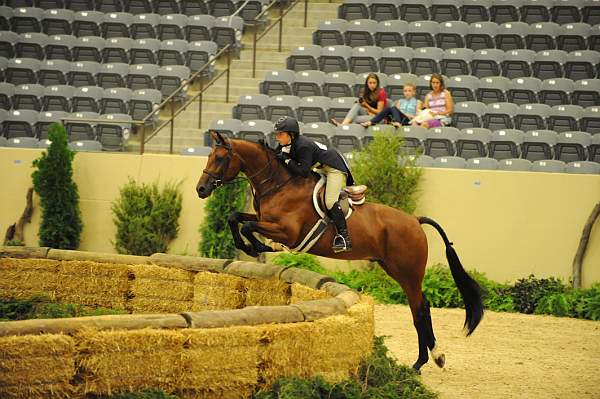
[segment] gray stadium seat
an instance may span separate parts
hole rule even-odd
[[[488,104],[483,120],[483,126],[491,130],[506,129],[510,129],[514,128],[514,123],[513,119],[519,110],[519,105],[507,102],[500,102],[498,103]]]
[[[490,17],[489,12],[492,5],[492,0],[463,0],[463,4],[460,8],[461,20],[470,23],[478,22],[483,21],[489,21]]]
[[[537,0],[534,2],[524,2],[519,9],[521,21],[531,24],[543,22],[546,22],[550,20],[550,10],[554,4],[554,0]]]
[[[0,31],[0,56],[8,58],[13,58],[15,55],[15,51],[14,46],[20,41],[20,37],[17,33],[10,31]]]
[[[157,54],[160,49],[161,43],[158,39],[150,38],[145,38],[136,40],[131,43],[130,54],[130,60],[131,64],[157,64]]]
[[[487,110],[486,104],[474,101],[463,101],[465,102],[456,103],[453,110],[452,122],[452,126],[461,129],[465,128],[482,127],[482,120]]]
[[[12,97],[15,91],[15,85],[5,82],[0,82],[0,109],[6,110],[10,110],[12,106]]]
[[[348,71],[348,61],[352,54],[352,48],[344,45],[331,45],[322,47],[321,54],[319,58],[319,69],[326,73],[340,71]]]
[[[416,158],[415,165],[419,167],[431,167],[433,163],[433,158],[429,156],[425,155],[421,155]]]
[[[328,112],[331,102],[328,97],[320,96],[303,97],[300,100],[297,111],[298,120],[304,123],[321,122],[328,122]]]
[[[533,70],[533,76],[543,80],[553,78],[561,78],[564,73],[564,65],[567,60],[567,52],[560,50],[546,50],[536,53],[534,61],[532,66]]]
[[[352,96],[353,92],[353,88],[355,81],[355,74],[351,72],[346,72],[343,71],[339,72],[333,72],[329,73],[325,76],[325,80],[322,89],[324,95],[331,98],[346,97]]]
[[[587,47],[587,39],[591,32],[591,26],[586,23],[573,23],[571,24],[561,25],[560,31],[557,37],[557,48],[568,52],[581,50],[585,50]]]
[[[419,1],[415,0],[404,0],[399,8],[400,15],[400,19],[410,22],[416,21],[429,20],[429,11],[432,5],[432,1],[430,0]]]
[[[350,124],[346,125],[340,125],[335,128],[333,136],[331,139],[332,145],[339,151],[343,153],[348,153],[352,151],[362,149],[362,139],[366,129],[359,124]]]
[[[370,14],[370,18],[379,22],[391,20],[398,20],[399,16],[399,12],[398,7],[402,2],[399,0],[370,0],[369,10]],[[367,16],[362,18],[368,18]]]
[[[35,135],[38,139],[43,140],[48,140],[48,129],[51,124],[57,122],[61,122],[61,118],[65,118],[69,117],[70,113],[62,111],[48,111],[39,113],[37,122],[35,126]]]
[[[598,51],[586,50],[574,51],[569,53],[564,67],[564,77],[574,80],[589,79],[596,78],[598,73],[598,67],[600,64],[600,54]]]
[[[335,132],[335,127],[331,124],[327,122],[315,122],[311,123],[305,123],[301,130],[301,134],[306,136],[329,147],[331,146],[331,140]]]
[[[568,104],[572,93],[574,89],[574,84],[571,79],[563,78],[557,78],[553,79],[547,79],[542,82],[542,86],[538,96],[540,102],[551,106],[564,104]]]
[[[8,139],[6,147],[30,148],[37,148],[38,146],[38,139],[34,137],[15,137]]]
[[[592,136],[592,142],[590,146],[588,147],[589,155],[589,160],[600,164],[600,134],[596,134]]]
[[[479,22],[474,22],[469,25],[469,32],[466,36],[466,47],[476,51],[478,50],[495,48],[495,43],[494,38],[498,30],[498,26],[496,23],[487,21],[481,21]]]
[[[587,107],[583,110],[580,120],[580,126],[581,130],[585,131],[594,135],[600,135],[600,106],[593,106]]]
[[[216,17],[228,16],[234,13],[236,8],[235,3],[231,0],[213,0],[208,3],[209,9],[210,14]]]
[[[532,167],[532,162],[528,160],[524,159],[510,158],[512,159],[504,159],[499,161],[498,170],[518,171],[531,171]]]
[[[93,140],[79,140],[75,141],[71,141],[68,145],[71,150],[81,152],[98,152],[102,151],[102,145],[99,141]]]
[[[132,92],[131,100],[130,100],[128,108],[131,116],[134,120],[142,120],[151,112],[157,109],[162,100],[162,96],[161,92],[155,89],[140,89]],[[157,124],[159,120],[159,111],[153,115],[153,116],[146,120],[146,124],[153,125]]]
[[[11,110],[4,118],[2,129],[4,136],[9,139],[16,137],[33,137],[35,133],[34,126],[37,122],[38,118],[38,112],[31,110]]]
[[[489,156],[498,160],[510,159],[519,157],[520,153],[520,149],[524,139],[524,134],[521,130],[511,129],[501,129],[492,132],[488,145],[489,151]]]
[[[418,126],[402,126],[398,128],[398,134],[402,135],[404,139],[404,144],[403,149],[408,153],[415,154],[423,152],[425,147],[425,142],[429,134],[429,129]]]
[[[559,133],[557,137],[557,142],[555,146],[555,159],[561,160],[565,162],[579,161],[583,161],[588,158],[587,149],[591,144],[591,134],[589,133],[578,131],[570,131]]]
[[[102,62],[102,51],[104,47],[105,41],[103,38],[94,36],[86,36],[84,37],[79,37],[74,44],[72,50],[72,57],[74,61],[87,61]]]
[[[125,11],[133,14],[137,14],[152,13],[152,5],[151,1],[147,0],[125,0]]]
[[[130,37],[130,26],[134,21],[134,17],[132,14],[124,12],[109,12],[105,14],[103,22],[101,25],[102,34],[106,39],[120,37]]]
[[[423,75],[427,74],[440,73],[440,63],[444,56],[444,52],[442,49],[435,47],[422,47],[414,50],[413,56],[410,62],[411,72],[416,75]]]
[[[317,96],[322,96],[322,87],[324,84],[326,76],[324,72],[316,70],[312,71],[305,70],[305,71],[296,72],[294,80],[292,84],[292,93],[298,97]]]
[[[37,59],[21,58],[14,58],[9,60],[5,72],[5,81],[15,85],[26,84],[32,84],[37,83],[37,74],[42,63]]]
[[[546,120],[551,111],[551,106],[544,104],[523,104],[519,106],[519,110],[515,118],[515,127],[524,131],[544,129],[546,128]]]
[[[557,140],[557,133],[550,130],[531,130],[524,134],[522,146],[522,158],[534,161],[538,160],[551,159],[553,156],[553,150]]]
[[[429,11],[430,13],[430,19],[441,23],[449,21],[458,21],[460,18],[460,8],[462,5],[462,0],[433,0]]]
[[[324,20],[318,24],[318,29],[314,31],[312,37],[313,43],[322,46],[344,45],[345,41],[344,34],[348,25],[347,21],[340,19]]]
[[[469,32],[469,25],[467,22],[455,20],[450,20],[439,24],[439,33],[435,36],[437,47],[441,48],[445,50],[448,49],[461,48],[465,47],[466,36]],[[440,0],[444,2],[449,0]]]
[[[74,46],[77,41],[77,37],[70,35],[64,34],[62,35],[55,35],[49,36],[47,44],[45,50],[46,56],[46,60],[59,60],[72,61],[72,50]]]
[[[395,19],[390,20],[385,20],[378,23],[375,34],[375,44],[380,47],[385,48],[405,45],[404,36],[408,29],[408,22],[406,21]]]
[[[181,150],[180,155],[201,156],[208,156],[212,151],[212,147],[201,146],[199,147],[187,147]]]
[[[507,100],[518,105],[538,102],[537,94],[541,90],[542,82],[540,79],[533,77],[520,77],[511,80],[510,88],[507,93]]]
[[[188,18],[188,25],[186,26],[185,35],[186,40],[191,41],[189,42],[204,40],[212,40],[212,30],[215,25],[215,18],[211,15],[193,15]]]
[[[306,46],[300,46],[296,47],[292,50],[292,54],[287,58],[286,63],[286,68],[297,72],[305,70],[318,70],[318,59],[321,53],[321,46],[317,45],[308,45]]]
[[[119,12],[123,10],[123,5],[121,1],[122,0],[95,0],[95,6],[96,10],[97,10],[104,13],[108,13]]]
[[[266,119],[272,122],[276,122],[279,118],[285,116],[296,117],[296,111],[298,107],[300,102],[300,98],[296,96],[290,95],[276,95],[269,98],[269,104],[266,109]]]
[[[560,25],[553,22],[542,22],[529,25],[529,31],[525,39],[526,48],[537,52],[542,51],[551,50],[556,48],[556,37],[558,36],[560,29]]]
[[[163,40],[184,39],[184,32],[186,27],[188,23],[188,17],[184,15],[180,14],[168,14],[166,15],[161,15],[160,22],[157,27],[157,39]]]
[[[585,107],[600,105],[600,79],[585,79],[574,82],[573,91],[571,97],[571,103]]]
[[[357,97],[335,97],[337,98],[332,98],[330,106],[328,115],[329,119],[343,120],[347,113],[357,101]]]
[[[185,65],[189,67],[193,73],[199,70],[214,59],[215,55],[218,51],[218,47],[216,43],[212,41],[196,41],[188,43],[188,46]],[[208,78],[212,78],[215,70],[215,63],[212,63],[202,71],[202,76]]]
[[[478,77],[495,76],[500,75],[501,69],[501,65],[505,57],[505,52],[498,49],[483,49],[475,51],[471,64],[471,74]]]
[[[449,78],[446,83],[446,88],[451,92],[454,102],[456,103],[468,101],[475,101],[477,89],[479,88],[480,79],[474,76],[468,75],[457,75]]]
[[[575,131],[579,129],[579,120],[582,116],[584,111],[583,107],[576,105],[571,105],[567,104],[565,105],[557,105],[553,106],[550,114],[547,119],[547,123],[548,129],[559,132],[570,131]]]
[[[338,18],[341,19],[350,21],[352,20],[369,18],[370,14],[369,10],[369,6],[372,6],[372,1],[352,0],[347,0],[337,8],[337,12]]]
[[[148,89],[155,89],[155,81],[158,76],[160,69],[158,65],[152,64],[137,64],[135,65],[130,65],[129,72],[127,78],[127,87],[133,90]]]
[[[73,93],[72,102],[72,112],[92,112],[99,113],[99,103],[103,96],[104,91],[101,87],[93,86],[83,86],[75,89]]]
[[[184,65],[188,48],[188,41],[181,39],[172,39],[168,40],[162,40],[160,48],[158,52],[158,61],[161,66],[174,65]]]
[[[525,49],[525,38],[530,29],[527,23],[516,21],[508,21],[510,22],[505,22],[499,25],[498,30],[495,36],[495,40],[496,48],[506,51],[520,49]]]
[[[230,50],[237,56],[241,48],[241,42],[244,26],[243,19],[237,16],[231,16],[227,17],[216,18],[214,27],[212,29],[212,40],[217,43],[219,49],[231,44]]]
[[[425,145],[425,154],[433,157],[448,156],[452,156],[456,154],[455,143],[458,139],[460,135],[459,129],[452,127],[439,127],[429,129],[424,145]]]
[[[492,0],[492,5],[490,8],[490,15],[491,21],[501,24],[507,22],[518,21],[519,17],[519,9],[522,4],[521,0]]]
[[[472,49],[462,48],[452,48],[444,51],[444,54],[440,64],[441,73],[449,77],[461,75],[470,75],[470,65],[473,58],[474,52]]]
[[[551,10],[551,20],[559,24],[565,24],[578,22],[582,20],[582,16],[581,14],[584,7],[585,0],[556,0]]]
[[[600,163],[593,162],[589,161],[572,161],[574,162],[569,162],[566,166],[565,172],[575,174],[600,174]]]
[[[492,136],[491,130],[484,128],[468,128],[461,130],[457,139],[456,142],[457,155],[467,159],[479,157],[485,157],[487,154],[487,148]]]
[[[557,173],[562,173],[566,171],[566,166],[564,162],[559,160],[538,160],[533,162],[532,171],[536,172]]]
[[[14,45],[15,51],[15,56],[19,58],[31,58],[41,60],[45,59],[45,54],[44,50],[49,40],[48,36],[44,33],[32,32],[22,33],[18,42]]]
[[[124,151],[132,129],[131,116],[126,114],[105,114],[98,118],[107,120],[97,124],[97,132],[98,140],[101,144],[103,150],[112,151]]]
[[[232,117],[242,121],[262,119],[266,119],[265,114],[265,110],[269,103],[269,96],[262,94],[254,94],[250,95],[243,95],[239,97],[237,105],[232,108]]]
[[[422,47],[436,47],[435,37],[440,33],[440,28],[438,23],[434,21],[421,20],[409,23],[408,29],[405,35],[405,42],[407,46],[416,49]]]
[[[133,44],[133,40],[127,37],[113,37],[105,41],[104,47],[102,53],[102,59],[104,63],[125,63],[129,64],[130,61],[129,58],[130,51]]]
[[[34,7],[21,7],[17,8],[14,8],[12,16],[10,20],[11,29],[12,31],[20,34],[30,32],[41,32],[41,20],[43,19],[44,11],[43,9]]]
[[[502,75],[510,79],[521,77],[530,77],[532,74],[532,66],[535,60],[535,52],[527,49],[521,49],[519,50],[510,50],[505,53],[505,57],[501,65],[502,71]]]
[[[386,85],[386,89],[387,93],[390,98],[398,98],[403,95],[403,88],[404,84],[409,83],[416,84],[418,77],[411,73],[401,73],[397,74],[389,75],[388,80]]]
[[[507,95],[512,83],[508,78],[501,76],[488,76],[490,77],[481,78],[479,82],[479,86],[476,92],[476,97],[478,101],[488,104],[507,101]]]
[[[180,13],[178,1],[174,0],[153,0],[153,11],[158,14],[163,15],[172,14],[176,14]]]
[[[374,36],[378,25],[376,21],[368,19],[358,19],[349,22],[344,33],[345,44],[351,47],[366,46],[373,46],[375,43]]]
[[[97,74],[97,84],[104,89],[111,88],[126,87],[127,78],[130,68],[129,64],[121,63],[106,63],[100,65],[100,68]]]
[[[124,87],[120,87],[118,88],[108,88],[104,90],[103,96],[100,102],[100,114],[119,114],[128,113],[128,106],[133,94],[132,90]]]
[[[404,46],[396,46],[392,47],[388,47],[383,49],[379,62],[379,71],[389,75],[401,73],[406,73],[410,72],[410,61],[413,57],[414,51],[412,48]]]
[[[242,121],[235,119],[218,119],[210,122],[208,130],[204,135],[204,145],[210,147],[211,147],[213,143],[212,138],[209,132],[214,131],[226,136],[230,138],[236,137],[242,125]]]
[[[73,86],[65,85],[56,85],[45,87],[42,105],[42,111],[54,111],[71,112],[71,102],[75,89]]]
[[[380,59],[382,56],[382,48],[375,46],[361,46],[359,47],[354,47],[348,64],[349,70],[355,73],[361,73],[378,71]]]
[[[156,88],[161,91],[161,92],[165,98],[169,96],[177,89],[189,79],[190,74],[190,70],[188,67],[181,65],[173,65],[169,66],[160,67],[156,79]],[[187,96],[187,89],[184,87],[175,97],[175,101],[183,101]]]
[[[44,92],[44,86],[37,84],[26,84],[22,85],[19,85],[14,88],[14,93],[12,99],[12,109],[27,109],[31,110],[40,111],[41,109]]]
[[[78,37],[91,36],[100,36],[101,32],[100,28],[102,23],[104,20],[104,13],[98,11],[88,10],[76,11],[73,19],[72,28],[73,35]]]
[[[277,71],[270,71],[265,74],[265,79],[259,84],[260,93],[271,96],[282,95],[290,95],[292,92],[292,85],[295,79],[295,72],[288,70],[281,70]]]
[[[132,39],[137,40],[142,39],[157,38],[157,33],[156,31],[160,22],[160,15],[151,13],[146,13],[142,14],[135,14],[132,23],[130,27],[130,34]]]
[[[492,158],[482,157],[478,157],[474,158],[467,159],[466,169],[484,170],[497,170],[499,167],[499,163],[496,159]]]
[[[466,168],[466,160],[460,157],[452,156],[443,156],[434,159],[430,167],[441,168],[447,168],[462,169]]]
[[[237,135],[242,139],[257,142],[260,140],[266,140],[267,138],[273,130],[273,123],[269,121],[265,120],[249,120],[243,122]]]

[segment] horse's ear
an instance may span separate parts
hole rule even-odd
[[[225,139],[219,132],[215,131],[211,131],[211,135],[213,139],[213,141],[219,144],[225,144],[226,140]]]

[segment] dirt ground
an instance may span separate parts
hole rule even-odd
[[[445,369],[439,369],[431,359],[422,369],[422,380],[431,389],[440,393],[441,399],[510,398],[578,398],[600,398],[600,322],[567,318],[506,313],[499,313],[487,311],[481,324],[471,337],[466,338],[462,332],[464,309],[432,309],[433,328],[440,348],[446,355]],[[375,305],[375,335],[389,336],[385,339],[386,345],[401,364],[411,365],[416,361],[418,353],[416,332],[413,327],[409,307],[401,305]]]

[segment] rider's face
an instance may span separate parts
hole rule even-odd
[[[275,138],[278,143],[283,146],[288,145],[291,143],[291,136],[286,132],[283,131],[279,131],[275,133]]]

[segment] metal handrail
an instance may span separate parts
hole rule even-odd
[[[285,11],[280,7],[280,16],[262,31],[260,35],[258,35],[256,26],[254,30],[253,47],[252,78],[256,78],[256,59],[257,45],[258,41],[264,37],[275,25],[279,25],[278,40],[278,52],[282,51],[283,18],[302,0],[294,0]],[[263,16],[266,11],[273,6],[277,2],[273,2],[268,7],[255,17],[256,18],[252,21],[257,23],[259,18]],[[304,14],[304,27],[307,27],[308,0],[304,0],[305,5]]]

